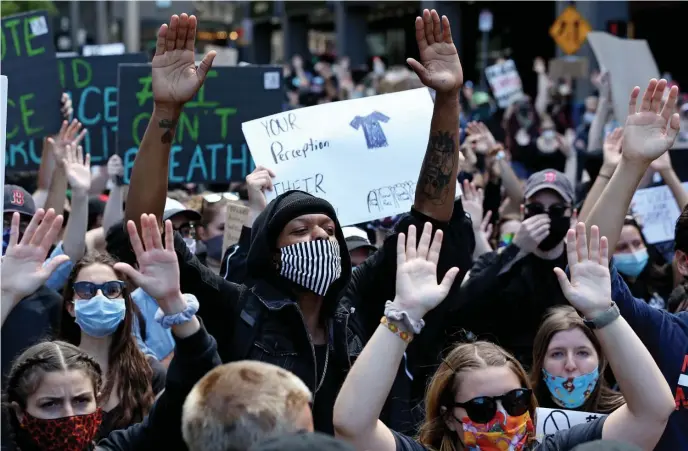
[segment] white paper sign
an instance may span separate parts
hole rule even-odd
[[[255,163],[272,169],[276,174],[273,191],[268,193],[268,201],[290,189],[302,190],[327,200],[335,207],[341,226],[356,224],[409,211],[413,203],[416,184],[428,142],[433,103],[427,89],[423,88],[396,93],[321,105],[290,111],[243,123],[242,128]]]
[[[555,434],[559,431],[569,429],[575,425],[589,423],[608,415],[602,414],[560,409],[553,409],[538,407],[536,410],[536,438],[541,441],[545,436]]]
[[[519,100],[523,95],[522,83],[514,62],[512,60],[508,60],[503,63],[490,66],[485,69],[486,76],[491,88],[500,108],[507,108],[515,101]]]
[[[662,186],[654,187],[637,190],[634,195],[631,203],[634,216],[637,216],[643,227],[643,235],[650,245],[651,244],[674,240],[675,225],[680,213],[678,206],[668,186],[664,185]],[[688,189],[688,182],[682,184],[684,189]]]

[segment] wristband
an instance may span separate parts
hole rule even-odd
[[[417,321],[412,319],[406,311],[399,310],[395,304],[391,301],[387,301],[385,305],[384,315],[388,320],[402,323],[406,328],[406,329],[411,331],[415,334],[419,334],[425,325],[424,321],[421,319]]]
[[[395,324],[389,321],[387,317],[383,316],[381,319],[380,323],[385,326],[393,333],[401,338],[407,344],[411,342],[413,338],[413,334],[402,330]]]
[[[610,307],[605,311],[594,318],[590,319],[584,318],[584,324],[592,330],[598,330],[603,328],[611,323],[615,320],[620,316],[620,311],[617,305],[613,301]]]
[[[190,294],[182,294],[182,296],[185,300],[187,304],[185,309],[181,312],[170,315],[166,315],[159,307],[155,314],[155,321],[159,323],[164,328],[169,328],[173,326],[180,325],[189,322],[199,309],[200,305],[196,297]]]

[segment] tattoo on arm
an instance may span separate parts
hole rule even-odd
[[[166,130],[165,131],[161,138],[161,142],[164,144],[168,144],[172,142],[175,128],[177,124],[177,122],[173,120],[164,119],[160,120],[158,126]]]
[[[452,132],[446,131],[439,131],[431,133],[426,154],[419,177],[418,186],[423,194],[429,201],[435,205],[441,205],[446,202],[449,191],[450,183],[457,183],[452,178],[452,174],[455,168],[456,162],[456,151],[455,136]]]

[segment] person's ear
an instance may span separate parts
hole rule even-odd
[[[24,413],[23,409],[21,408],[17,402],[12,402],[11,404],[11,408],[15,415],[16,415],[17,419],[18,422],[21,423],[23,419]]]
[[[445,424],[451,432],[455,432],[460,428],[460,424],[453,415],[451,415],[446,407],[440,407],[440,412],[444,420]]]
[[[69,314],[74,318],[75,318],[75,306],[74,302],[76,301],[67,301],[66,305],[66,309]]]
[[[676,250],[675,253],[674,258],[676,262],[676,266],[679,273],[684,277],[688,277],[688,255],[684,252],[680,250]]]

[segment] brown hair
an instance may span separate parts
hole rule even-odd
[[[433,376],[428,386],[425,398],[425,419],[419,430],[419,442],[424,446],[441,451],[464,451],[459,435],[447,427],[446,422],[452,414],[455,394],[460,384],[460,377],[454,377],[463,371],[467,371],[486,368],[507,366],[516,374],[524,388],[530,388],[530,384],[527,374],[519,362],[510,354],[498,345],[484,341],[478,341],[474,343],[465,343],[456,345],[450,352]],[[531,418],[535,421],[536,398],[532,395],[529,410]]]
[[[123,429],[134,423],[141,422],[150,409],[155,399],[151,386],[152,370],[146,358],[139,348],[132,331],[134,319],[138,311],[136,304],[132,301],[128,284],[125,284],[122,296],[126,306],[126,312],[125,317],[114,333],[109,353],[109,369],[99,401],[107,402],[115,384],[117,381],[120,400],[121,414],[115,418],[112,424],[114,429]],[[64,299],[59,337],[76,346],[80,343],[81,330],[67,310],[67,306],[74,298],[73,284],[82,269],[95,264],[101,264],[113,268],[115,261],[110,255],[96,252],[88,254],[76,263],[70,274],[64,289]],[[115,271],[120,280],[126,281],[125,275]]]
[[[531,382],[537,399],[546,407],[559,407],[552,401],[551,394],[546,385],[542,381],[542,371],[544,361],[550,341],[556,333],[576,328],[581,329],[593,345],[598,356],[600,377],[593,392],[579,410],[589,412],[609,414],[624,404],[625,400],[622,394],[611,389],[604,376],[607,363],[598,340],[591,330],[584,324],[583,320],[572,306],[557,306],[548,310],[535,337],[533,351],[533,366],[531,370]]]

